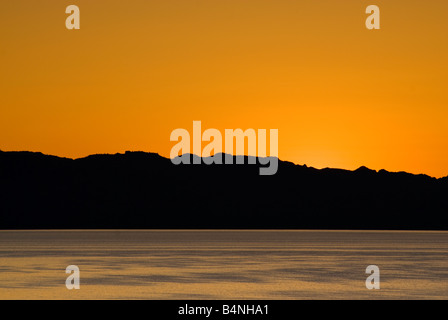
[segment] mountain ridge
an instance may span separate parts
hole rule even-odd
[[[174,165],[170,160],[155,153],[129,152],[114,154],[98,154],[76,159],[64,158],[29,152],[0,152],[0,229],[154,229],[344,229],[421,230],[448,230],[448,179],[400,172],[377,171],[363,167],[353,170],[327,168],[319,169],[280,160],[277,174],[270,176],[259,176],[258,171],[260,164],[217,165],[191,164]]]
[[[160,154],[152,152],[140,151],[126,151],[123,153],[112,153],[114,154],[106,153],[93,154],[83,157],[75,158],[65,157],[47,154],[41,152],[25,151],[4,151],[0,150],[0,154],[2,153],[17,154],[24,154],[37,155],[61,159],[71,160],[75,161],[90,158],[101,157],[116,156],[130,154],[134,154],[155,155],[159,157],[167,160],[171,160],[171,159],[160,155]],[[434,177],[427,174],[421,173],[412,173],[404,171],[389,171],[385,169],[381,169],[377,170],[369,168],[363,165],[353,170],[347,169],[330,167],[318,168],[313,167],[306,164],[298,164],[291,161],[286,160],[282,160],[279,158],[277,158],[279,162],[312,169],[319,170],[338,170],[350,172],[363,171],[370,171],[378,173],[383,172],[383,173],[400,174],[407,174],[415,176],[424,176],[430,178],[439,180],[442,179],[448,179],[448,175],[441,177]],[[228,155],[232,157],[243,157],[246,159],[250,157],[258,159],[260,157],[236,155],[231,155],[224,153],[219,153],[217,154]],[[202,158],[192,153],[186,155]],[[266,158],[275,158],[273,157],[263,157]]]

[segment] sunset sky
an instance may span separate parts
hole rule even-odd
[[[310,0],[119,0],[70,0],[2,1],[0,15],[0,148],[4,151],[24,150],[75,158],[97,153],[113,153],[135,150],[155,152],[168,157],[171,149],[170,132],[178,127],[192,131],[192,120],[202,120],[202,129],[279,129],[279,159],[316,167],[332,167],[354,169],[362,165],[375,169],[424,173],[437,177],[448,175],[448,0],[411,1]],[[381,9],[381,30],[367,30],[365,8],[374,3]],[[67,30],[65,7],[78,4],[81,12],[81,30]]]

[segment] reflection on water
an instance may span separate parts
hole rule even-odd
[[[215,231],[211,230],[89,231],[0,231],[0,299],[250,299],[448,299],[448,232],[344,231]],[[367,290],[365,286],[365,268],[371,264],[379,266],[381,273],[381,290]],[[81,275],[81,290],[68,290],[65,286],[66,275],[65,268],[69,265],[78,265]]]

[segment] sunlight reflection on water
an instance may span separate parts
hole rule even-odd
[[[251,299],[448,299],[448,232],[346,231],[286,231],[145,230],[126,231],[108,230],[52,231],[0,231],[0,299]],[[365,268],[370,264],[378,265],[381,272],[381,290],[367,290],[365,286]],[[65,286],[65,268],[69,265],[77,265],[81,272],[81,290],[67,290]]]

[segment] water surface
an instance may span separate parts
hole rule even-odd
[[[160,230],[131,231],[77,230],[59,231],[0,231],[0,299],[448,299],[448,232],[346,231],[270,231]],[[65,270],[68,265],[76,265],[81,269],[81,290],[68,290],[65,285],[66,276]],[[380,290],[367,290],[365,284],[367,276],[365,270],[368,265],[377,265],[380,269]]]

